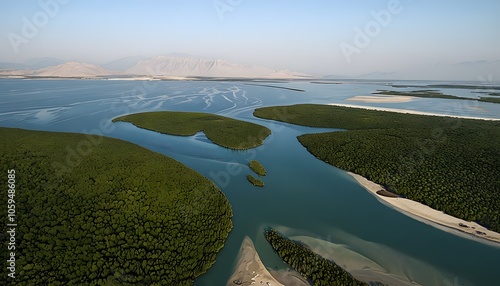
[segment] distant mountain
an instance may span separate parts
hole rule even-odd
[[[132,57],[127,57],[115,60],[102,65],[102,67],[109,70],[120,71],[124,71],[131,68],[136,65],[139,61],[146,59],[145,57],[141,56],[130,56]]]
[[[391,72],[373,72],[371,73],[363,74],[356,77],[356,79],[376,79],[374,80],[381,79],[392,79],[396,76],[395,73]]]
[[[485,84],[491,81],[499,82],[500,60],[492,61],[480,60],[482,61],[474,61],[464,62],[456,64],[452,64],[445,66],[443,69],[442,67],[443,73],[447,73],[453,76],[457,80],[474,80],[479,81]],[[437,69],[439,71],[442,69]]]
[[[424,65],[407,69],[396,70],[391,72],[374,72],[353,77],[351,78],[358,79],[401,80],[434,80],[457,81],[478,81],[484,84],[496,82],[500,80],[498,76],[500,69],[500,61],[487,61],[481,60],[479,61],[471,61],[449,64],[442,64]]]
[[[69,62],[59,65],[40,69],[36,71],[31,74],[32,76],[55,77],[91,77],[111,75],[111,72],[101,67],[96,65],[83,63],[73,62]]]
[[[306,74],[284,70],[274,70],[263,66],[245,65],[231,63],[225,60],[211,60],[186,57],[182,54],[174,54],[170,56],[160,56],[141,60],[142,57],[132,57],[124,58],[108,63],[103,67],[97,65],[74,62],[70,62],[42,68],[36,70],[32,70],[23,65],[16,66],[7,63],[11,68],[0,73],[0,75],[7,76],[20,76],[61,77],[96,77],[117,76],[121,77],[142,76],[151,77],[155,76],[160,77],[205,77],[238,78],[271,78],[275,79],[306,78],[311,77]],[[30,63],[34,66],[39,65],[45,65],[58,59],[52,59],[49,58]]]
[[[490,61],[480,60],[478,61],[471,61],[448,64],[437,64],[415,68],[408,70],[402,70],[397,72],[400,78],[407,79],[432,79],[456,81],[478,81],[486,84],[490,79],[494,81],[499,81],[498,75],[500,70],[500,61]]]
[[[126,74],[156,76],[162,75],[165,76],[182,76],[205,77],[260,78],[283,78],[308,77],[305,74],[292,72],[284,70],[274,70],[263,66],[243,65],[231,63],[225,60],[211,60],[191,58],[167,56],[158,56],[141,61],[131,68],[125,71]]]
[[[18,63],[2,62],[0,62],[0,70],[4,70],[21,69],[27,69],[28,67],[27,65]]]
[[[168,57],[183,58],[199,59],[203,59],[203,57],[198,56],[184,53],[174,52],[172,53],[170,53],[164,56]]]

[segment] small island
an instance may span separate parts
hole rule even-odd
[[[271,130],[263,126],[249,122],[234,119],[213,114],[197,112],[187,112],[160,111],[156,112],[149,112],[126,115],[115,118],[113,122],[123,121],[124,122],[129,122],[136,126],[141,128],[158,132],[165,134],[181,136],[191,136],[199,132],[203,131],[209,140],[218,145],[226,148],[238,150],[244,150],[257,147],[263,144],[264,139],[271,134]]]
[[[254,177],[250,174],[248,175],[247,176],[247,180],[252,184],[255,186],[260,187],[264,187],[264,182]]]
[[[260,162],[256,160],[252,160],[249,164],[249,166],[253,172],[254,171],[258,176],[259,174],[259,177],[267,175],[266,174],[266,170]]]

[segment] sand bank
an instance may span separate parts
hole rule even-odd
[[[374,282],[380,282],[385,285],[396,286],[414,286],[419,285],[407,277],[404,270],[389,266],[387,268],[365,256],[350,249],[349,246],[338,244],[308,236],[295,236],[289,238],[301,242],[305,244],[314,252],[327,259],[331,260],[348,272],[356,279],[367,283]],[[387,263],[396,258],[389,255],[382,257],[378,257],[381,261]],[[435,275],[435,273],[429,273],[429,275]],[[371,247],[377,247],[375,244]]]
[[[242,244],[236,269],[234,273],[227,282],[227,286],[231,286],[240,285],[244,286],[249,285],[261,285],[282,286],[286,285],[309,286],[308,283],[301,282],[301,277],[296,272],[288,271],[281,271],[277,272],[278,276],[285,280],[278,281],[266,268],[255,249],[253,242],[249,237],[245,237]]]
[[[411,102],[414,98],[415,97],[407,96],[403,96],[385,95],[381,95],[379,96],[356,96],[346,99],[348,101],[368,102],[373,103],[398,103]]]
[[[500,118],[491,118],[477,117],[467,116],[451,115],[434,113],[409,110],[392,108],[376,107],[345,104],[343,104],[331,103],[327,105],[355,108],[365,109],[369,110],[373,110],[393,112],[409,114],[424,115],[433,116],[448,117],[468,119],[489,120],[496,121],[500,121]]]
[[[287,286],[310,286],[310,285],[298,272],[289,270],[273,270],[271,269],[269,270],[272,276],[282,283]]]
[[[359,175],[349,172],[348,172],[356,181],[383,203],[405,214],[436,227],[452,232],[452,233],[461,235],[467,238],[481,240],[485,239],[496,243],[494,244],[500,247],[500,234],[489,230],[478,224],[473,222],[469,222],[449,215],[418,202],[403,198],[394,198],[378,195],[377,191],[384,189],[381,185],[374,183]]]

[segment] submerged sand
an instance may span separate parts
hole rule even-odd
[[[242,244],[237,265],[236,270],[227,283],[227,286],[231,286],[240,285],[245,286],[249,285],[282,286],[286,285],[299,286],[310,286],[297,272],[284,270],[272,272],[277,276],[275,278],[267,269],[260,259],[252,241],[249,237],[245,237]],[[279,278],[279,281],[276,278]]]
[[[471,239],[485,239],[496,243],[500,243],[500,234],[490,230],[474,222],[469,222],[452,216],[415,201],[404,198],[393,198],[377,194],[377,191],[385,189],[380,185],[375,183],[357,174],[348,172],[356,181],[372,194],[381,202],[405,214],[417,219],[444,230],[448,230],[454,234],[458,234]]]
[[[301,242],[308,246],[311,250],[325,258],[335,262],[339,266],[351,274],[356,279],[368,283],[379,282],[391,286],[411,286],[420,285],[408,278],[402,269],[395,269],[395,267],[389,267],[386,269],[386,265],[382,265],[375,261],[363,255],[352,250],[347,245],[337,244],[313,237],[305,236],[295,236],[290,238]],[[381,260],[386,263],[390,256],[393,260],[395,257],[388,255]],[[429,273],[429,275],[435,275],[435,273]],[[372,247],[377,247],[376,245],[372,245]],[[379,261],[382,258],[378,257]]]

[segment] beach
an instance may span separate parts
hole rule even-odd
[[[410,96],[406,96],[384,95],[378,95],[376,96],[356,96],[346,99],[348,101],[368,102],[373,103],[400,103],[409,102],[413,101],[414,97]]]
[[[470,119],[485,120],[500,121],[500,118],[490,118],[480,117],[464,116],[456,115],[442,114],[426,112],[417,111],[401,109],[391,108],[380,107],[364,106],[345,104],[330,103],[326,105],[345,107],[356,108],[370,110],[384,111],[401,113],[408,114],[422,115],[433,116],[448,117],[457,118]]]
[[[228,281],[226,286],[231,286],[240,285],[244,286],[249,285],[282,286],[286,285],[305,286],[309,286],[297,272],[282,270],[278,272],[274,272],[277,277],[280,277],[280,282],[270,273],[262,262],[256,250],[252,241],[249,237],[245,237],[242,244],[239,255],[238,263],[235,271]]]
[[[500,234],[492,231],[474,222],[469,222],[449,215],[418,202],[403,198],[398,197],[396,198],[384,196],[377,194],[377,191],[385,189],[382,186],[371,181],[357,174],[346,172],[351,176],[361,185],[381,202],[411,217],[438,228],[470,239],[474,239],[482,241],[487,240],[495,243],[495,245],[500,246]]]
[[[451,231],[456,234],[459,234],[465,237],[473,239],[478,239],[482,241],[487,240],[492,242],[499,247],[500,244],[500,234],[489,230],[482,226],[474,222],[469,222],[449,215],[418,202],[403,198],[377,194],[377,192],[385,189],[380,185],[368,180],[360,175],[348,172],[353,178],[380,201],[385,204],[401,212],[414,218],[446,231]],[[487,118],[452,115],[448,115],[400,109],[350,105],[348,104],[335,104],[333,103],[328,105],[355,108],[411,114],[433,116],[450,117],[457,118],[500,121],[500,118]]]

